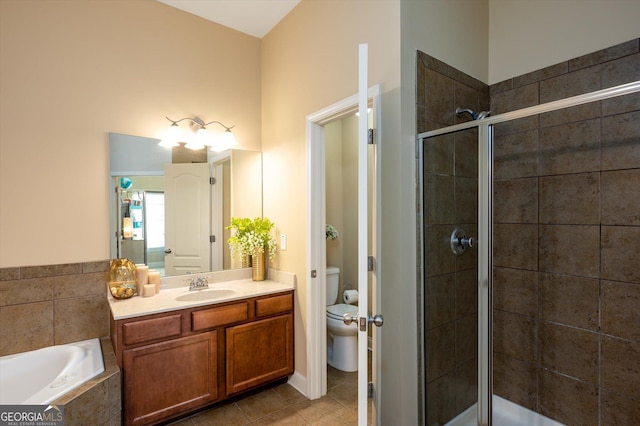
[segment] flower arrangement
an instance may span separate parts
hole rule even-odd
[[[329,224],[326,224],[326,239],[329,240],[329,239],[334,240],[338,238],[339,236],[339,234],[336,228]]]
[[[276,241],[271,234],[274,223],[267,218],[256,217],[256,219],[231,217],[231,224],[225,228],[232,230],[232,235],[228,240],[232,254],[247,255],[252,255],[257,252],[262,253],[268,253],[270,262],[274,260],[277,249]]]

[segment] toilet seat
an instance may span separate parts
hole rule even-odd
[[[348,313],[352,315],[357,315],[358,311],[358,306],[345,304],[337,304],[335,305],[331,305],[326,307],[327,317],[335,319],[342,321],[344,314]]]

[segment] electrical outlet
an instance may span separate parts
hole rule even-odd
[[[286,234],[281,234],[280,237],[280,249],[284,251],[285,250],[287,249],[287,238]]]

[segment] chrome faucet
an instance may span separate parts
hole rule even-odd
[[[191,279],[189,285],[189,291],[200,290],[205,289],[209,287],[208,279],[203,276],[199,276],[201,277],[193,278]]]

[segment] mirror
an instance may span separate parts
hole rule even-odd
[[[232,217],[262,217],[262,156],[260,152],[234,149],[218,153],[203,150],[191,151],[182,146],[171,149],[160,147],[158,139],[109,133],[110,169],[110,258],[125,257],[136,263],[144,263],[166,276],[241,268],[241,259],[232,259],[227,241],[231,232],[225,229]]]

